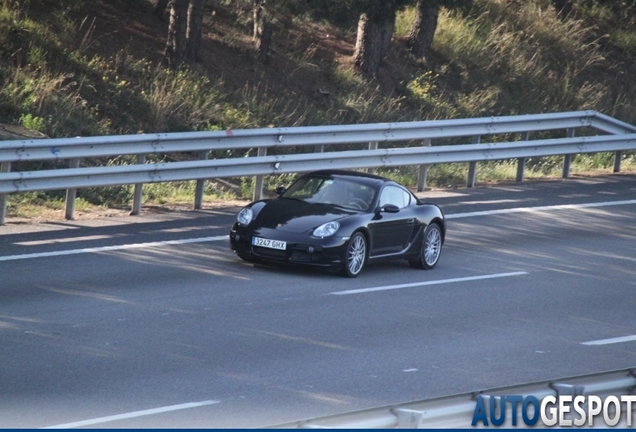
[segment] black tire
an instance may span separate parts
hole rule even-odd
[[[355,278],[360,274],[366,262],[367,254],[367,244],[366,237],[361,232],[357,232],[352,235],[347,244],[344,259],[342,273],[345,277]]]
[[[434,268],[439,260],[441,253],[443,241],[442,240],[442,232],[440,226],[436,223],[431,223],[426,228],[423,235],[422,246],[417,260],[412,260],[408,262],[412,267],[422,269],[429,270]]]

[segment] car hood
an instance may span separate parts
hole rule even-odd
[[[340,219],[349,215],[355,214],[358,212],[341,208],[328,204],[308,203],[300,200],[284,198],[278,198],[267,202],[260,210],[254,220],[253,225],[255,229],[264,228],[276,229],[282,231],[299,233],[312,230],[321,225],[328,222]]]

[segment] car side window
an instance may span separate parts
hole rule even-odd
[[[403,208],[409,205],[411,200],[411,197],[409,193],[401,188],[394,186],[386,186],[382,191],[380,196],[380,200],[379,205],[383,206],[387,204],[391,204],[395,205],[399,208]]]

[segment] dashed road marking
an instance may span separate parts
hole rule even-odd
[[[41,428],[44,429],[59,429],[78,428],[120,420],[135,418],[139,417],[159,414],[174,411],[188,409],[220,403],[220,401],[210,400],[205,401],[194,402],[168,406],[157,408],[138,411],[114,415],[79,421],[51,426]]]
[[[600,345],[604,345],[620,343],[627,342],[636,341],[636,335],[629,335],[631,336],[626,336],[606,339],[583,342],[580,344],[589,346]]]
[[[169,245],[176,245],[192,243],[197,243],[219,241],[227,240],[229,236],[223,235],[224,236],[207,237],[186,239],[165,241],[142,243],[127,244],[110,246],[86,248],[35,253],[18,255],[4,256],[0,256],[0,261],[9,261],[59,256],[112,251],[147,248],[158,247]]]
[[[423,286],[436,285],[472,281],[508,277],[525,275],[529,273],[526,272],[512,272],[508,273],[503,273],[466,277],[420,282],[404,284],[383,286],[368,288],[331,292],[332,295],[346,295],[366,293],[371,292],[392,290]]]

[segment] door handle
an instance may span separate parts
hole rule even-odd
[[[414,224],[415,219],[413,218],[411,218],[407,220],[407,224],[411,225]]]

